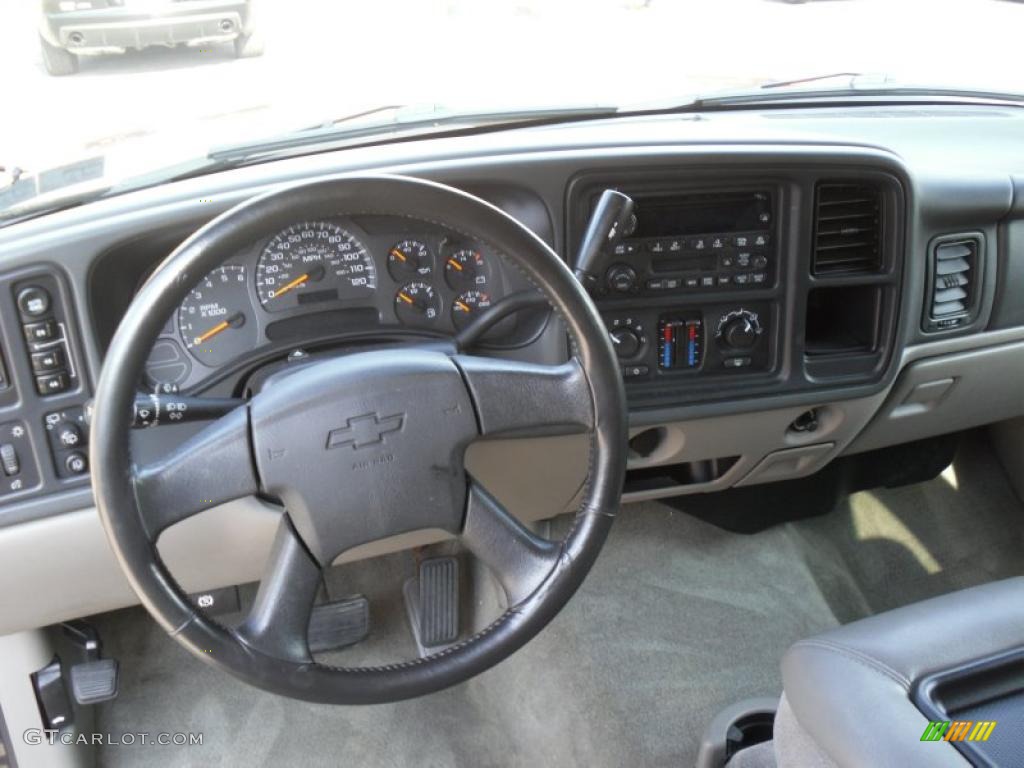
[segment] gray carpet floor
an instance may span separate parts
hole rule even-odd
[[[660,504],[626,505],[595,568],[577,596],[545,632],[503,664],[461,686],[420,700],[362,708],[337,708],[304,704],[254,690],[197,662],[172,643],[139,608],[113,613],[97,619],[108,652],[122,662],[122,695],[97,711],[98,730],[118,732],[199,731],[205,735],[202,747],[106,747],[99,753],[100,765],[123,766],[692,766],[703,728],[721,708],[744,697],[780,693],[779,658],[793,641],[867,614],[965,586],[1021,573],[1024,515],[998,465],[985,446],[974,443],[944,476],[913,487],[857,493],[828,515],[747,536],[728,533]],[[404,556],[346,567],[332,576],[331,593],[364,592],[373,602],[374,638],[349,652],[345,663],[408,656],[412,651],[396,590],[411,566]]]

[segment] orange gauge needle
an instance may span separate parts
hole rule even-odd
[[[467,312],[471,312],[471,307],[463,302],[459,301],[455,301],[456,305],[464,311]]]
[[[457,262],[454,258],[451,258],[446,262],[454,268],[459,271],[463,271],[463,266]]]
[[[307,281],[310,276],[308,273],[304,273],[287,284],[275,292],[273,298],[277,298],[293,289],[298,287]]]
[[[403,262],[407,262],[407,257],[397,248],[393,248],[391,252],[394,255],[398,258]]]
[[[244,324],[244,315],[241,313],[236,313],[193,339],[193,344],[197,345],[201,344],[227,329],[233,327],[239,327]]]
[[[398,295],[400,299],[408,304],[414,304],[414,300],[405,293],[401,291]]]
[[[195,337],[194,342],[197,345],[202,343],[213,337],[230,327],[230,325],[227,321],[223,321],[199,336]]]

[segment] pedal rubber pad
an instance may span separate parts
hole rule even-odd
[[[353,645],[365,639],[369,631],[369,604],[366,597],[361,595],[348,599],[316,605],[311,616],[308,632],[308,644],[311,652],[323,652]]]
[[[459,636],[459,563],[456,557],[442,557],[423,560],[419,566],[417,612],[419,628],[419,643],[425,647],[435,647],[453,642]]]
[[[73,697],[78,704],[83,705],[95,704],[113,699],[117,696],[119,683],[119,667],[117,659],[102,659],[93,661],[79,663],[72,666],[70,670],[70,679]]]

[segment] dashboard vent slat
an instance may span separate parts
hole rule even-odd
[[[876,186],[858,182],[820,182],[816,188],[812,273],[816,275],[836,275],[875,272],[882,268],[881,247],[881,194]]]
[[[928,308],[925,326],[926,330],[937,330],[954,328],[969,322],[976,284],[975,270],[978,264],[980,244],[977,238],[946,239],[932,248],[930,269],[934,278],[930,285],[930,293],[927,304]]]

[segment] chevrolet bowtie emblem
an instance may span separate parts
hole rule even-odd
[[[385,435],[402,429],[404,422],[405,414],[401,413],[389,416],[380,417],[375,411],[348,419],[345,427],[332,430],[328,433],[326,446],[327,450],[350,445],[354,451],[370,445],[383,443]]]

